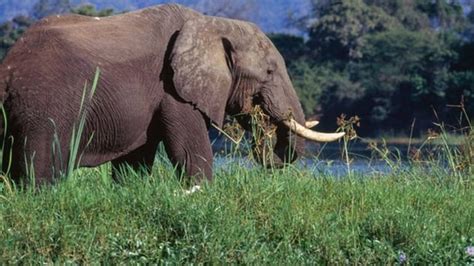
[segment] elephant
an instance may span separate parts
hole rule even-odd
[[[93,167],[112,161],[114,179],[120,179],[117,169],[124,165],[137,169],[152,169],[158,144],[162,141],[171,162],[196,184],[212,179],[213,154],[208,133],[211,126],[222,127],[226,115],[238,115],[242,127],[249,129],[249,112],[258,104],[276,127],[277,140],[273,148],[274,160],[281,164],[293,162],[303,151],[305,138],[316,141],[333,141],[342,137],[345,133],[321,133],[307,128],[303,111],[286,69],[284,60],[270,40],[256,25],[248,22],[204,15],[187,7],[175,4],[163,4],[127,13],[100,18],[77,15],[61,15],[47,17],[32,25],[9,51],[0,68],[0,96],[7,114],[7,142],[3,158],[4,173],[10,161],[9,173],[15,182],[22,181],[27,174],[34,174],[35,185],[49,185],[70,163],[71,140],[82,107],[88,109],[78,149],[77,167]],[[83,102],[84,85],[92,83],[97,68],[101,72],[95,93],[88,103]]]

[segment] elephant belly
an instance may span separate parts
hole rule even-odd
[[[152,127],[151,122],[153,115],[153,109],[146,104],[143,104],[143,100],[134,100],[132,96],[130,100],[124,103],[118,104],[121,108],[116,108],[109,112],[97,111],[93,111],[87,119],[87,132],[84,134],[82,142],[90,144],[85,147],[85,152],[81,165],[86,166],[95,166],[122,156],[132,151],[145,144],[149,138],[158,136],[149,136]]]

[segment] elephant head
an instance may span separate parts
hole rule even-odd
[[[235,20],[199,15],[187,21],[178,34],[171,56],[171,66],[174,72],[173,81],[177,93],[183,100],[192,104],[210,119],[216,126],[222,126],[225,114],[243,114],[238,121],[248,130],[248,115],[254,105],[260,105],[263,110],[270,118],[271,123],[277,126],[276,134],[277,140],[273,150],[275,155],[273,159],[278,164],[295,160],[298,154],[303,153],[304,139],[327,142],[339,139],[345,133],[338,133],[330,134],[313,131],[306,127],[303,111],[287,72],[284,60],[270,40],[258,27],[250,23]]]

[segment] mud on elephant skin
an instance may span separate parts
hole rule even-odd
[[[275,157],[282,162],[292,162],[303,149],[303,137],[318,141],[331,141],[340,138],[343,134],[325,134],[312,131],[305,127],[305,118],[296,94],[288,76],[283,58],[263,32],[251,23],[204,15],[182,6],[172,4],[157,6],[104,18],[96,18],[74,15],[48,17],[33,25],[11,49],[0,68],[0,89],[8,116],[8,132],[4,132],[14,140],[7,149],[11,149],[11,156],[4,156],[4,162],[12,161],[10,175],[18,182],[26,175],[26,169],[33,165],[36,184],[48,184],[67,167],[71,135],[79,113],[85,80],[93,78],[96,67],[101,69],[100,80],[95,95],[87,106],[87,116],[79,151],[82,155],[79,165],[91,167],[111,161],[115,170],[126,163],[137,170],[143,165],[149,171],[154,161],[157,144],[163,142],[170,160],[189,176],[194,176],[195,183],[212,178],[212,153],[208,132],[209,127],[214,124],[221,128],[225,114],[243,114],[241,121],[244,127],[248,127],[245,117],[255,105],[259,105],[277,127],[278,141],[274,148]],[[57,142],[59,148],[52,152],[53,139]],[[289,158],[289,150],[295,151]]]

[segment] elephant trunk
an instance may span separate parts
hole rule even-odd
[[[277,127],[276,132],[276,144],[272,147],[267,147],[267,152],[263,154],[261,152],[258,159],[268,165],[279,166],[293,162],[304,153],[305,147],[305,139],[294,133],[285,125],[285,121],[290,118],[301,124],[305,124],[305,120],[302,108],[292,86],[290,84],[290,89],[280,96],[281,95],[270,94],[266,95],[264,90],[262,94],[263,98],[261,104],[264,112],[268,114]],[[268,91],[276,92],[275,87]],[[264,154],[270,154],[265,159]]]
[[[319,123],[316,121],[306,121],[304,115],[303,110],[296,93],[286,72],[281,77],[279,84],[268,90],[262,91],[262,106],[264,110],[277,124],[277,141],[273,151],[275,155],[273,159],[275,164],[291,163],[304,153],[304,141],[307,140],[323,142],[335,141],[344,136],[344,133],[322,133],[310,129]]]
[[[282,163],[290,163],[294,162],[297,158],[303,155],[305,148],[305,139],[300,136],[293,133],[285,124],[285,120],[280,120],[277,125],[278,125],[277,134],[277,141],[274,148],[274,153],[280,161]],[[301,123],[305,124],[305,119],[302,108],[298,100],[294,100],[296,101],[291,102],[290,112],[291,112],[288,116],[292,119]],[[296,92],[295,97],[296,99]]]

